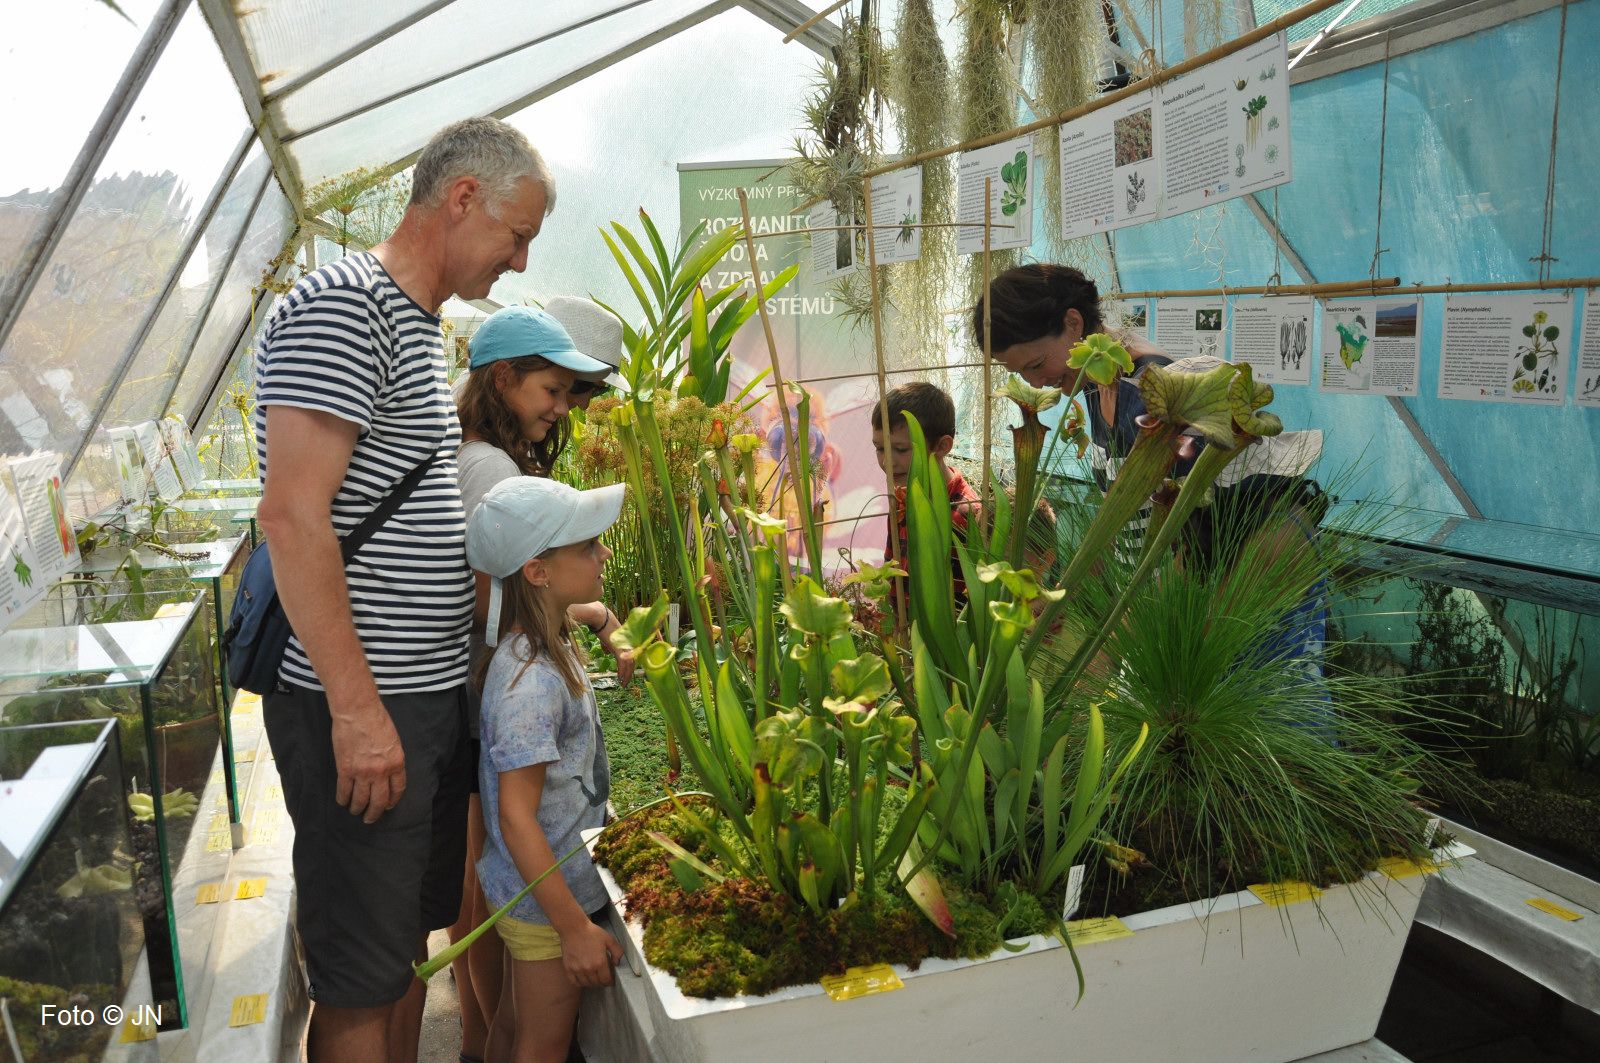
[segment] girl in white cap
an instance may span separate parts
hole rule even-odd
[[[623,484],[585,491],[541,477],[515,477],[492,487],[470,518],[465,543],[470,566],[492,578],[486,641],[495,648],[481,676],[479,788],[488,840],[476,871],[489,906],[497,908],[580,844],[580,830],[604,826],[610,774],[594,695],[569,628],[567,608],[600,597],[603,565],[611,554],[598,538],[618,517],[623,501]],[[623,950],[612,935],[591,921],[607,899],[587,852],[578,852],[495,925],[512,961],[489,1037],[488,1058],[565,1060],[583,987],[609,985]]]

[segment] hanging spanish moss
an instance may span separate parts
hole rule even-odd
[[[1028,0],[1025,24],[1031,98],[1041,118],[1089,102],[1096,94],[1098,47],[1106,32],[1101,0]],[[1055,258],[1066,251],[1061,225],[1059,138],[1048,132],[1036,140],[1036,156],[1043,161],[1044,207],[1044,230]]]
[[[901,152],[909,156],[943,147],[951,142],[954,120],[951,103],[949,64],[941,42],[931,0],[905,0],[898,19],[888,78],[889,97],[896,105]],[[931,228],[922,230],[919,260],[889,270],[896,275],[901,313],[899,335],[903,352],[895,367],[943,363],[946,343],[943,313],[952,305],[951,284],[955,263],[955,228]],[[942,157],[923,164],[921,217],[924,223],[954,222],[954,175],[952,159]]]
[[[958,136],[962,142],[1016,127],[1017,121],[1017,101],[1015,68],[1009,43],[1021,2],[1017,0],[971,0],[959,16],[963,42],[957,76],[960,105]],[[964,296],[968,303],[975,301],[983,284],[983,255],[970,255],[965,265]],[[996,274],[1019,263],[1021,256],[1017,249],[991,253],[991,272]]]

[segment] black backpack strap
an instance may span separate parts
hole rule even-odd
[[[435,453],[407,474],[389,493],[374,511],[347,535],[342,538],[340,548],[343,561],[348,564],[358,551],[385,522],[394,514],[409,495],[413,492],[427,472],[439,458]]]

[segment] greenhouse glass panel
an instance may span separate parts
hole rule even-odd
[[[382,167],[417,150],[441,127],[467,116],[497,112],[618,50],[625,49],[682,20],[691,21],[719,5],[697,0],[659,0],[626,19],[607,19],[543,44],[481,66],[368,111],[322,131],[288,143],[306,187],[359,167]]]
[[[603,0],[540,5],[509,5],[500,0],[456,0],[452,4],[397,33],[285,96],[276,106],[285,129],[295,134],[334,122],[353,109],[464,70],[500,54],[545,39],[558,49],[565,45],[574,61],[590,60],[597,54],[574,46],[575,36],[567,31],[593,19],[604,19],[614,32],[626,32],[654,18],[652,8],[673,6],[653,0]],[[544,73],[536,65],[506,84],[512,90],[531,87],[529,79],[543,79]]]
[[[1341,21],[1338,28],[1342,30],[1364,20],[1412,5],[1419,0],[1361,0],[1358,6]],[[1293,42],[1306,41],[1325,28],[1344,10],[1345,6],[1341,4],[1294,24],[1289,31],[1289,40]],[[1292,11],[1303,4],[1304,0],[1255,0],[1253,8],[1257,25],[1265,24]]]
[[[189,260],[184,264],[178,287],[173,290],[112,399],[103,423],[107,426],[136,423],[157,416],[188,351],[184,344],[194,331],[246,222],[271,166],[258,142],[253,146]]]
[[[550,166],[558,191],[558,205],[533,245],[525,273],[503,275],[490,297],[503,304],[560,294],[590,294],[620,309],[634,306],[634,297],[595,228],[617,220],[637,231],[637,210],[647,209],[669,240],[678,230],[679,162],[775,159],[792,149],[792,128],[819,57],[799,44],[782,45],[780,33],[743,10],[730,11],[619,63],[507,118],[528,135]],[[705,57],[734,54],[742,60],[720,67],[713,91],[707,91]],[[628,144],[626,166],[619,166],[610,145]],[[671,110],[639,107],[638,100],[648,97]]]
[[[114,375],[118,360],[162,292],[209,193],[248,126],[236,92],[198,8],[190,9],[111,147],[0,352],[0,392],[21,398],[32,410],[7,410],[32,416],[12,426],[26,448],[75,453]],[[194,136],[196,129],[228,131],[222,135]]]
[[[201,331],[167,408],[169,412],[193,421],[194,405],[204,400],[224,367],[222,363],[231,353],[235,335],[251,312],[262,273],[283,250],[294,231],[294,211],[276,183],[272,181],[246,232],[244,240],[225,277],[218,298]]]
[[[26,145],[26,150],[10,150],[0,155],[0,276],[14,269],[23,249],[50,208],[65,177],[159,5],[158,0],[128,0],[120,5],[127,17],[120,17],[106,5],[90,3],[31,4],[7,18],[23,22],[13,28],[0,48],[0,112],[6,116],[7,135],[12,145]],[[71,41],[72,62],[64,62],[60,49],[43,43]]]
[[[290,3],[265,3],[252,5],[234,16],[254,68],[263,73],[263,91],[269,93],[338,58],[364,42],[383,35],[385,30],[440,5],[440,0],[367,0],[361,3],[324,4],[309,18],[303,5]]]

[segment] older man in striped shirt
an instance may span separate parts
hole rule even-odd
[[[464,554],[464,517],[455,468],[460,431],[447,382],[438,313],[447,297],[482,298],[502,273],[526,268],[528,250],[555,198],[543,161],[521,133],[495,119],[468,119],[437,133],[417,160],[411,204],[394,235],[370,251],[350,255],[305,276],[277,306],[266,326],[257,362],[257,426],[264,491],[258,518],[271,542],[278,591],[295,632],[275,692],[264,699],[264,718],[296,831],[297,923],[305,948],[314,1009],[307,1049],[311,1063],[415,1058],[415,1020],[390,1021],[413,981],[410,965],[431,931],[454,923],[460,906],[470,764],[463,699],[474,591]],[[427,469],[382,528],[345,564],[338,543],[421,465]]]

